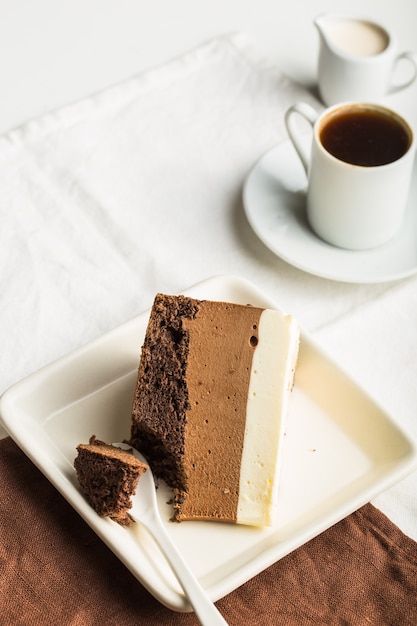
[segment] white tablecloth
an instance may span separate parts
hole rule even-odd
[[[238,274],[250,280],[297,317],[302,326],[322,341],[330,352],[416,437],[417,373],[417,278],[377,285],[356,285],[324,280],[295,269],[271,253],[255,236],[244,215],[241,196],[243,182],[253,164],[264,152],[287,137],[282,114],[293,101],[303,99],[319,106],[314,97],[293,83],[261,55],[245,35],[237,33],[208,42],[189,54],[97,95],[36,120],[0,138],[0,342],[0,393],[36,369],[97,337],[149,307],[156,292],[177,293],[213,274]],[[376,504],[409,535],[417,539],[417,477],[416,473],[378,498]]]

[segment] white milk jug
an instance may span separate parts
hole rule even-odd
[[[417,54],[410,52],[398,53],[395,37],[386,27],[365,18],[328,14],[318,17],[314,22],[320,36],[320,44],[318,66],[318,84],[321,97],[327,106],[346,101],[361,100],[374,101],[405,88],[415,80],[417,73]],[[406,78],[399,82],[395,81],[396,70],[403,61],[412,67]]]

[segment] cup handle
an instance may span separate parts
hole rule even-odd
[[[310,155],[305,146],[296,123],[296,116],[300,115],[303,117],[313,126],[319,116],[318,112],[309,105],[303,102],[299,102],[291,106],[287,111],[285,115],[285,122],[289,136],[307,174],[308,174],[310,161]]]
[[[388,91],[388,94],[392,94],[397,92],[407,87],[413,83],[417,76],[417,57],[415,53],[407,51],[402,53],[397,56],[394,62],[393,69],[394,73],[395,69],[400,61],[404,60],[408,61],[411,65],[413,69],[413,73],[411,77],[406,81],[400,84],[396,85],[392,84]]]

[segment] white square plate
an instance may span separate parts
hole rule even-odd
[[[279,516],[274,528],[257,528],[211,522],[185,522],[178,524],[168,521],[173,512],[167,502],[171,494],[163,487],[158,488],[158,498],[162,516],[174,540],[213,601],[221,598],[270,565],[352,512],[401,479],[416,466],[417,452],[415,444],[373,400],[335,364],[306,334],[302,333],[284,452],[279,500]],[[86,442],[92,434],[108,442],[122,441],[130,433],[130,414],[140,352],[150,312],[145,313],[30,376],[7,391],[1,399],[0,409],[5,428],[17,443],[77,511],[146,588],[162,603],[175,611],[189,611],[190,607],[180,587],[153,540],[138,524],[128,530],[107,519],[100,518],[86,502],[79,489],[73,466],[77,443]],[[276,304],[251,284],[240,278],[223,276],[212,278],[184,292],[196,298],[228,301],[274,308]]]

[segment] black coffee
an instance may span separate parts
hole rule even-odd
[[[320,133],[320,140],[325,149],[335,157],[345,162],[366,167],[378,166],[393,162],[405,154],[410,146],[411,140],[406,128],[395,117],[376,110],[361,109],[353,111],[349,109],[329,116],[328,120],[324,120]]]

